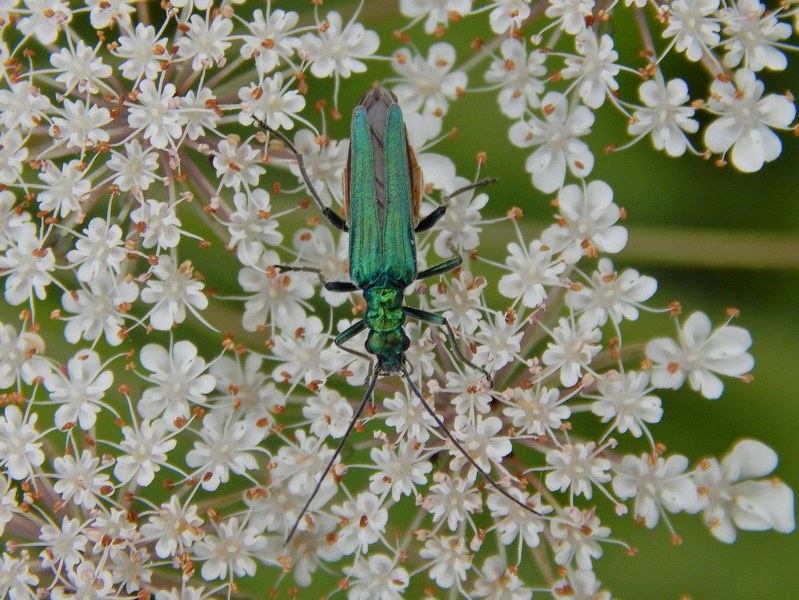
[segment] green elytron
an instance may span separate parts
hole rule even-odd
[[[323,203],[311,183],[301,157],[286,136],[260,123],[296,154],[299,168],[308,190],[329,222],[338,229],[349,232],[349,261],[351,282],[323,282],[328,290],[344,292],[362,291],[366,304],[366,316],[336,337],[335,344],[357,355],[365,355],[344,345],[365,329],[369,331],[365,346],[368,353],[374,356],[366,392],[337,448],[288,535],[286,543],[290,540],[373,393],[378,376],[396,374],[402,375],[413,392],[449,439],[498,492],[530,512],[535,512],[508,493],[465,450],[429,405],[411,378],[405,356],[410,342],[402,327],[408,317],[445,327],[452,352],[464,363],[476,369],[461,353],[452,328],[443,316],[403,305],[404,290],[415,281],[452,271],[462,264],[459,255],[422,271],[417,272],[415,234],[432,228],[445,215],[447,199],[470,189],[490,184],[492,180],[486,179],[458,190],[444,199],[444,203],[420,221],[421,172],[408,141],[401,111],[393,94],[384,88],[377,87],[367,93],[355,108],[352,119],[349,158],[344,177],[345,204],[348,219],[344,220]],[[280,271],[300,270],[321,273],[315,269],[280,265]]]

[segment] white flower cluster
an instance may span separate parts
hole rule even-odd
[[[338,585],[350,599],[418,597],[430,582],[466,597],[527,599],[545,590],[558,599],[610,598],[592,570],[613,538],[604,514],[628,512],[649,528],[676,512],[702,513],[712,534],[727,543],[741,530],[794,530],[793,492],[773,475],[778,456],[761,441],[742,440],[722,459],[665,454],[652,429],[664,417],[659,391],[688,387],[708,399],[721,397],[725,376],[747,380],[753,365],[748,331],[698,312],[679,320],[679,306],[654,307],[655,280],[632,269],[617,270],[609,258],[627,245],[623,216],[608,182],[587,179],[595,165],[589,137],[597,109],[607,100],[629,120],[629,133],[674,156],[694,152],[699,110],[711,116],[703,144],[742,171],[755,171],[781,154],[776,130],[789,129],[796,109],[787,94],[766,93],[759,71],[784,69],[795,8],[769,12],[756,0],[732,2],[676,0],[656,8],[665,47],[637,69],[621,64],[612,38],[593,27],[618,11],[644,8],[638,0],[600,10],[594,1],[529,0],[400,0],[398,9],[410,22],[389,41],[352,16],[298,10],[294,3],[267,2],[266,9],[200,0],[147,3],[93,0],[79,7],[55,0],[7,1],[0,6],[0,273],[6,305],[0,333],[0,528],[5,550],[0,566],[0,596],[12,598],[155,598],[159,600],[235,596],[256,576],[259,590]],[[341,182],[348,165],[349,141],[329,137],[327,115],[337,120],[340,90],[368,69],[359,86],[381,78],[398,99],[424,180],[422,215],[435,210],[434,190],[447,199],[444,217],[416,240],[420,272],[438,256],[476,256],[483,233],[502,226],[511,238],[497,281],[488,281],[489,260],[468,262],[457,274],[407,290],[407,303],[443,315],[468,349],[471,366],[444,344],[441,330],[408,320],[405,359],[413,379],[381,378],[374,399],[329,473],[324,470],[350,426],[370,370],[368,355],[344,352],[331,341],[362,317],[361,294],[320,290],[319,281],[347,282],[347,234],[336,240],[306,199],[294,206],[282,196],[305,195],[305,178],[334,213],[345,204]],[[434,146],[442,137],[444,117],[480,67],[510,125],[511,144],[534,149],[526,163],[536,190],[557,194],[555,223],[530,240],[522,232],[519,209],[498,220],[482,216],[490,197],[483,187],[447,197],[469,183]],[[419,52],[409,33],[444,35],[465,17],[484,20],[488,41],[467,61],[441,38]],[[686,81],[666,78],[658,63],[670,51],[703,63],[714,78],[706,101],[691,101]],[[677,334],[634,345],[621,335],[623,323],[670,311]],[[294,155],[255,123],[292,134],[307,176]],[[577,412],[596,416],[601,435],[584,434],[570,421]],[[528,567],[541,547],[549,550],[553,577]],[[282,166],[297,176],[290,185],[267,182]],[[640,80],[638,105],[616,79]],[[489,306],[487,286],[497,286],[507,305]],[[645,439],[649,451],[623,449],[625,438]],[[364,331],[348,344],[363,349]]]

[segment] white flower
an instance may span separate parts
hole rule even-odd
[[[370,457],[377,471],[370,476],[370,491],[377,495],[382,495],[390,490],[393,502],[399,502],[402,496],[418,493],[416,486],[424,486],[427,482],[427,474],[432,471],[432,465],[424,456],[424,447],[409,440],[402,440],[395,449],[386,446],[371,448]]]
[[[268,74],[278,67],[282,59],[286,60],[292,57],[295,51],[300,45],[300,39],[290,34],[299,21],[299,15],[293,11],[286,11],[278,9],[272,10],[265,15],[261,9],[256,9],[246,24],[251,34],[243,36],[243,42],[240,49],[241,56],[245,58],[254,58],[257,70],[262,75]]]
[[[598,343],[602,336],[600,331],[593,323],[579,322],[575,324],[573,319],[561,317],[557,326],[553,329],[551,334],[552,338],[542,356],[543,363],[551,368],[552,372],[559,371],[561,384],[568,388],[576,385],[584,370],[588,370],[591,362],[601,349]]]
[[[347,600],[402,600],[404,591],[409,584],[410,576],[404,568],[396,566],[396,562],[384,554],[372,554],[367,557],[362,557],[356,560],[354,566],[344,568],[344,572],[347,576],[348,585]]]
[[[565,578],[557,581],[552,585],[552,595],[560,600],[612,600],[610,592],[600,592],[601,584],[597,579],[596,574],[591,570],[578,568],[574,570],[568,570],[565,574]],[[635,4],[641,8],[645,6],[647,2],[640,3],[636,0]],[[629,0],[626,0],[625,4],[630,6]]]
[[[166,331],[185,320],[187,309],[198,318],[202,320],[198,313],[208,306],[208,299],[203,292],[204,283],[194,278],[194,267],[187,261],[180,265],[176,265],[168,255],[160,255],[158,263],[151,269],[154,277],[150,277],[141,293],[141,298],[145,303],[155,304],[148,313],[150,325],[157,330]]]
[[[53,116],[52,120],[53,124],[51,131],[55,137],[65,139],[68,148],[79,149],[96,147],[99,143],[109,141],[110,135],[105,128],[112,120],[111,113],[107,108],[85,103],[80,100],[73,102],[66,98],[63,103],[63,116]]]
[[[476,249],[479,244],[479,236],[481,229],[481,211],[486,205],[489,199],[487,194],[477,193],[473,190],[468,190],[449,199],[446,212],[433,230],[438,231],[434,244],[434,250],[440,256],[451,256],[453,250],[457,253],[467,253]],[[442,186],[445,192],[452,191],[469,183],[461,178],[456,178],[452,183]]]
[[[582,31],[586,28],[586,18],[591,16],[595,4],[594,0],[549,0],[545,15],[550,18],[554,19],[567,34],[574,35]]]
[[[259,151],[245,143],[239,144],[232,143],[225,139],[217,144],[217,151],[213,159],[213,165],[216,170],[216,176],[224,187],[229,187],[238,192],[243,182],[248,186],[257,186],[260,177],[266,170],[260,162],[261,156]]]
[[[94,28],[98,30],[107,28],[112,25],[125,26],[130,26],[130,14],[136,10],[133,0],[87,0],[86,4],[90,7],[90,22]]]
[[[788,534],[795,529],[794,504],[794,494],[786,484],[775,478],[751,480],[755,478],[768,476],[776,467],[779,458],[773,450],[761,442],[754,440],[743,440],[735,445],[720,463],[714,458],[703,460],[695,474],[695,481],[702,496],[705,521],[716,538],[726,543],[733,543],[737,536],[736,529],[760,531],[769,529]]]
[[[137,409],[142,418],[151,419],[161,416],[170,426],[174,426],[175,419],[188,419],[190,411],[190,404],[206,404],[205,395],[214,390],[215,382],[213,375],[203,373],[207,368],[204,359],[197,354],[197,349],[190,341],[178,341],[172,345],[169,351],[156,344],[149,344],[142,348],[139,357],[142,366],[151,373],[145,379],[156,386],[146,389],[137,405]]]
[[[601,422],[606,423],[613,421],[613,428],[622,434],[628,431],[635,437],[640,437],[646,429],[646,423],[655,423],[660,422],[663,412],[660,398],[649,394],[653,389],[649,384],[649,374],[642,372],[629,371],[623,374],[612,372],[597,380],[597,389],[600,395],[585,395],[596,400],[591,406],[591,411],[601,418]]]
[[[600,520],[593,510],[581,510],[575,507],[567,507],[564,511],[564,517],[551,520],[550,529],[553,539],[553,548],[555,552],[555,563],[561,566],[570,566],[573,562],[581,569],[591,570],[592,566],[592,560],[601,557],[603,552],[599,542],[610,535],[611,529],[600,525]]]
[[[293,128],[297,113],[305,109],[305,98],[296,90],[289,89],[289,84],[283,85],[283,77],[281,73],[277,73],[272,76],[266,78],[258,85],[249,85],[240,88],[238,92],[242,110],[239,114],[239,122],[244,125],[251,125],[254,117],[265,122],[269,127],[288,130]]]
[[[447,113],[450,100],[456,99],[463,91],[467,84],[467,75],[461,71],[451,71],[456,59],[454,47],[447,42],[438,42],[429,48],[427,59],[413,53],[407,49],[401,49],[395,52],[392,58],[392,67],[400,76],[400,83],[392,88],[404,110],[408,112],[419,112],[423,114],[440,116]]]
[[[350,403],[339,393],[332,389],[324,388],[316,395],[310,397],[302,410],[303,416],[311,421],[311,433],[320,438],[328,436],[341,439],[347,430],[353,416],[353,409]]]
[[[610,460],[600,457],[603,448],[598,449],[593,441],[588,443],[567,444],[561,449],[554,449],[549,451],[546,456],[546,460],[551,469],[545,477],[545,484],[549,490],[564,492],[569,490],[569,498],[571,503],[575,495],[583,495],[587,499],[592,499],[592,484],[600,487],[611,480],[611,476],[608,472],[612,466]]]
[[[277,455],[273,457],[273,467],[272,472],[276,481],[281,483],[288,493],[302,498],[301,504],[296,507],[297,511],[291,518],[292,522],[299,514],[299,509],[313,490],[321,477],[323,482],[311,508],[322,505],[325,497],[328,499],[335,494],[336,487],[332,477],[327,477],[328,473],[323,472],[334,451],[323,444],[316,438],[308,435],[301,429],[295,433],[296,445],[283,445],[278,451]]]
[[[725,154],[731,149],[730,158],[733,165],[743,172],[753,172],[762,168],[765,162],[773,161],[781,154],[782,146],[779,138],[771,129],[788,128],[796,115],[796,108],[789,98],[783,95],[771,94],[763,97],[764,85],[750,69],[742,68],[735,73],[735,83],[715,79],[712,84],[708,110],[719,117],[705,128],[704,141],[710,151]]]
[[[32,129],[44,120],[46,115],[52,111],[51,101],[48,96],[42,93],[40,89],[26,80],[10,82],[9,89],[0,89],[0,122],[8,130],[19,128],[26,130]],[[67,110],[74,104],[66,98],[63,105]],[[82,101],[76,103],[82,105]]]
[[[168,43],[166,38],[156,39],[157,35],[155,28],[151,25],[146,25],[142,23],[137,23],[133,32],[123,29],[127,34],[120,35],[113,53],[118,58],[125,59],[119,67],[124,78],[136,81],[141,77],[150,80],[154,80],[161,70],[161,65]]]
[[[458,415],[454,422],[453,434],[460,444],[479,467],[485,472],[490,472],[493,463],[499,464],[512,450],[512,445],[507,436],[499,435],[503,427],[502,420],[495,416],[485,417],[477,414],[473,420],[466,415]],[[450,464],[452,471],[457,472],[468,465],[468,479],[472,480],[476,477],[477,471],[472,463],[467,460],[460,449],[452,447],[449,452],[453,459]]]
[[[488,598],[494,600],[533,600],[533,590],[524,586],[524,582],[519,576],[519,571],[514,567],[507,565],[504,557],[495,555],[487,558],[480,573],[480,577],[475,581],[474,590],[470,597],[477,598]]]
[[[66,374],[54,370],[44,378],[44,384],[49,392],[49,400],[58,406],[54,418],[55,427],[63,428],[70,424],[78,424],[81,429],[88,430],[95,426],[97,416],[104,405],[103,398],[113,382],[113,373],[109,370],[100,370],[103,366],[97,353],[91,350],[80,350],[67,363]]]
[[[468,552],[463,536],[447,536],[432,537],[426,540],[424,547],[420,550],[419,555],[422,559],[429,559],[429,577],[435,581],[438,586],[445,589],[449,589],[458,582],[466,581],[468,571],[471,567],[472,557]]]
[[[513,396],[506,401],[507,407],[503,409],[503,414],[512,419],[512,423],[518,434],[526,434],[536,436],[546,435],[553,436],[553,432],[558,431],[563,421],[567,420],[571,415],[571,410],[560,397],[560,392],[558,388],[542,387],[538,389],[513,388]]]
[[[333,506],[331,510],[336,515],[342,518],[344,523],[337,536],[336,544],[346,556],[359,550],[362,554],[368,552],[369,546],[377,542],[385,531],[388,520],[388,511],[380,506],[380,500],[373,493],[363,492],[353,500],[348,500],[342,505]]]
[[[73,267],[77,266],[77,279],[84,282],[90,282],[100,273],[116,274],[120,272],[121,263],[127,256],[127,251],[124,245],[122,228],[115,224],[109,224],[103,218],[95,217],[89,223],[76,242],[74,248],[67,253],[66,257]]]
[[[683,511],[696,512],[699,498],[696,487],[690,473],[686,473],[689,464],[686,456],[674,455],[666,459],[660,456],[654,457],[650,454],[642,454],[640,458],[632,455],[623,456],[621,463],[614,465],[613,491],[622,499],[635,498],[634,517],[642,521],[650,529],[655,527],[663,510],[675,513]]]
[[[43,567],[48,568],[54,567],[58,569],[63,566],[70,570],[82,560],[82,552],[85,551],[88,539],[83,531],[84,523],[79,519],[74,519],[64,516],[60,529],[54,524],[46,524],[42,526],[39,539],[45,545],[45,550],[40,553]]]
[[[93,342],[104,334],[106,342],[113,347],[121,344],[125,336],[124,327],[127,309],[138,297],[139,290],[135,281],[129,281],[123,278],[117,279],[108,271],[100,271],[87,283],[88,287],[64,293],[62,297],[62,306],[71,316],[61,316],[66,323],[64,336],[67,341],[73,344],[77,343],[81,338]]]
[[[509,28],[519,29],[529,16],[531,12],[530,4],[532,0],[498,0],[493,3],[496,7],[490,12],[489,19],[492,31],[498,34],[506,33]]]
[[[503,495],[499,494],[496,490],[492,490],[486,503],[491,512],[491,518],[496,521],[495,527],[500,536],[501,543],[505,546],[509,546],[518,537],[520,542],[531,548],[537,548],[541,542],[541,533],[545,530],[544,519],[532,515],[530,511],[523,508]],[[531,498],[529,494],[516,488],[511,487],[506,490],[511,496],[541,515],[552,512],[552,507],[540,505],[540,495]]]
[[[674,38],[674,46],[678,52],[685,52],[687,58],[694,63],[719,43],[720,37],[718,33],[721,27],[714,15],[719,7],[719,0],[674,0],[668,8],[668,24],[663,33],[664,38]]]
[[[35,412],[24,415],[17,406],[11,404],[6,406],[3,414],[0,418],[0,464],[11,479],[18,480],[26,479],[34,474],[34,468],[43,465],[45,456],[41,448],[40,435],[36,428],[36,422],[39,415]]]
[[[37,333],[22,330],[18,335],[13,325],[0,323],[0,388],[10,388],[14,386],[18,386],[20,381],[30,384],[37,378],[46,376],[51,370],[50,364],[41,356],[45,349],[45,342]]]
[[[179,98],[175,97],[176,89],[175,84],[169,83],[159,87],[151,80],[145,80],[140,83],[139,88],[135,96],[137,104],[128,103],[128,123],[131,128],[142,132],[142,137],[150,142],[153,147],[159,149],[165,149],[181,137],[183,121],[179,108]]]
[[[203,521],[197,515],[198,506],[191,504],[182,505],[180,499],[176,496],[172,496],[168,503],[162,503],[158,509],[153,511],[145,523],[141,525],[140,530],[141,534],[146,541],[156,540],[155,553],[161,558],[165,558],[179,554],[202,538],[204,534],[201,528]]]
[[[598,108],[603,104],[607,94],[615,92],[619,87],[615,79],[621,69],[616,63],[619,54],[613,49],[613,38],[605,33],[599,40],[593,30],[588,29],[578,34],[575,39],[576,50],[580,56],[570,56],[565,59],[566,67],[560,72],[565,79],[575,79],[578,92],[584,103],[591,108]]]
[[[482,294],[486,284],[485,278],[479,277],[475,278],[469,271],[463,269],[456,277],[452,277],[445,283],[429,287],[429,291],[432,296],[432,305],[435,311],[446,318],[454,330],[461,330],[471,334],[476,330],[482,315],[479,309],[482,307]]]
[[[505,264],[510,273],[501,277],[498,287],[500,294],[509,298],[520,298],[523,305],[530,308],[535,308],[544,302],[547,296],[546,286],[559,286],[560,278],[567,266],[561,259],[553,259],[552,249],[545,245],[539,240],[532,240],[527,249],[512,241],[508,246],[509,255],[505,260]]]
[[[114,489],[107,475],[100,472],[107,466],[100,463],[100,459],[92,454],[89,450],[83,450],[77,460],[70,455],[56,457],[53,462],[55,472],[53,490],[60,495],[64,502],[70,502],[88,509],[93,509],[98,503],[100,496],[109,494]]]
[[[212,90],[206,87],[201,87],[198,91],[188,90],[184,96],[180,99],[181,115],[185,123],[185,135],[190,140],[196,140],[205,135],[207,131],[215,131],[221,120],[221,116],[211,107],[215,106],[216,98]]]
[[[327,14],[326,20],[319,29],[318,35],[311,33],[305,34],[301,39],[303,48],[311,62],[310,71],[315,77],[324,78],[331,76],[348,78],[354,73],[360,73],[366,71],[366,66],[361,59],[368,58],[376,52],[380,42],[379,36],[375,32],[365,29],[363,25],[352,21],[342,28],[342,17],[338,12],[332,11]]]
[[[19,238],[16,245],[8,247],[3,255],[0,255],[0,273],[6,277],[4,297],[9,304],[14,306],[33,301],[33,295],[40,299],[44,299],[47,294],[46,289],[53,281],[51,273],[55,268],[55,252],[50,248],[43,247],[43,241],[34,235]]]
[[[400,0],[400,14],[413,18],[415,22],[427,15],[424,25],[424,31],[429,34],[438,31],[442,31],[449,23],[450,19],[460,18],[471,13],[471,0]]]
[[[475,336],[475,341],[479,343],[475,358],[478,364],[486,364],[496,371],[512,361],[519,353],[521,349],[521,341],[524,334],[519,323],[509,323],[505,318],[503,313],[495,313],[493,320],[484,319],[480,322],[478,332]]]
[[[167,425],[161,418],[152,421],[144,420],[136,427],[124,426],[121,431],[125,439],[120,442],[120,448],[124,454],[118,457],[114,469],[114,476],[122,483],[126,483],[136,478],[136,484],[140,486],[149,486],[162,465],[167,462],[167,453],[175,447],[177,443],[175,439],[168,439]]]
[[[19,20],[16,27],[24,36],[33,35],[42,44],[46,46],[55,42],[62,27],[70,23],[73,15],[69,6],[60,0],[28,0],[25,5],[29,12]]]
[[[212,522],[215,528],[215,534],[208,534],[193,546],[195,560],[202,563],[201,574],[202,578],[209,582],[215,579],[225,580],[229,577],[254,576],[256,571],[256,563],[253,556],[260,556],[266,545],[266,538],[255,529],[244,524],[240,525],[238,517],[232,517],[219,523]]]
[[[394,396],[385,399],[383,403],[384,411],[381,415],[384,420],[386,426],[394,428],[399,437],[407,437],[411,442],[416,441],[422,444],[430,439],[431,431],[437,430],[437,423],[422,405],[418,397],[414,395],[408,399],[401,392],[396,392]]]
[[[50,162],[44,163],[44,167],[39,177],[44,184],[43,189],[37,197],[40,209],[44,211],[53,212],[55,216],[65,217],[73,212],[81,209],[81,203],[91,190],[91,181],[85,178],[86,172],[80,160],[76,159],[61,165],[60,169]]]
[[[282,242],[283,236],[277,230],[278,222],[271,217],[270,195],[266,190],[256,189],[248,193],[244,192],[235,192],[233,198],[236,209],[230,216],[230,221],[227,226],[230,234],[229,247],[236,248],[238,258],[244,265],[255,266],[264,251],[264,245],[275,246]]]
[[[310,275],[303,273],[290,273],[277,275],[271,277],[264,273],[264,266],[279,264],[279,259],[275,253],[266,251],[260,258],[259,268],[245,267],[238,272],[238,283],[247,294],[244,306],[244,314],[242,318],[242,325],[248,331],[254,331],[266,323],[279,324],[304,322],[306,316],[304,300],[314,296],[314,290]]]
[[[787,67],[787,56],[779,49],[779,42],[791,36],[791,26],[787,23],[780,23],[774,13],[765,14],[767,8],[757,0],[738,0],[725,7],[721,14],[726,39],[723,44],[726,51],[723,62],[726,67],[735,68],[743,61],[745,67],[754,71],[768,70],[781,71]]]
[[[325,136],[320,137],[309,129],[297,130],[293,142],[295,147],[302,156],[306,172],[314,188],[319,194],[321,199],[325,202],[332,199],[338,204],[343,204],[342,178],[349,158],[349,140],[332,140]],[[301,175],[298,164],[295,160],[290,160],[288,164],[290,171],[299,179]]]
[[[31,220],[31,216],[28,212],[22,211],[18,211],[16,207],[16,199],[13,193],[8,190],[0,190],[0,251],[4,251],[10,246],[16,245],[17,241],[25,237],[31,237],[36,235],[36,227]]]
[[[23,167],[23,163],[26,159],[28,155],[28,149],[25,145],[25,141],[17,129],[0,132],[0,183],[9,185],[17,183]]]
[[[566,297],[567,305],[578,313],[582,313],[580,318],[585,319],[600,326],[605,325],[608,319],[617,324],[621,323],[624,319],[637,320],[642,303],[653,296],[657,288],[657,282],[654,278],[640,275],[635,269],[627,269],[618,275],[610,259],[600,258],[596,271],[591,274],[590,285],[576,289],[570,289]]]
[[[641,137],[651,132],[652,143],[657,150],[664,150],[670,156],[682,156],[689,145],[685,132],[694,134],[699,128],[699,122],[694,119],[695,109],[689,106],[682,106],[690,101],[687,84],[681,79],[671,79],[664,85],[662,78],[657,77],[643,82],[639,88],[639,96],[645,106],[635,110],[628,126],[628,133]]]
[[[458,478],[452,479],[444,474],[436,474],[433,478],[436,483],[430,487],[428,495],[423,501],[423,505],[428,512],[432,514],[432,522],[437,523],[446,519],[449,530],[454,532],[472,514],[479,510],[483,506],[480,494],[470,481]]]
[[[653,339],[647,344],[646,354],[653,362],[652,382],[656,387],[678,389],[687,378],[692,389],[701,393],[705,398],[714,399],[720,397],[724,386],[716,374],[737,377],[743,375],[752,369],[754,361],[751,355],[746,352],[752,342],[749,332],[742,328],[725,324],[713,331],[709,317],[701,312],[695,312],[686,321],[682,327],[678,327],[679,342],[666,338]]]
[[[87,46],[83,40],[78,40],[75,46],[62,47],[59,52],[50,55],[50,61],[58,74],[54,79],[63,84],[65,89],[65,94],[70,94],[76,88],[80,94],[97,94],[101,88],[106,89],[106,85],[103,80],[109,78],[112,73],[112,68],[108,65],[103,64],[102,58],[97,56],[100,45],[93,49]]]
[[[138,225],[137,229],[142,235],[142,247],[147,248],[167,249],[176,247],[180,241],[181,233],[181,222],[175,213],[175,205],[151,199],[143,200],[139,207],[132,211],[130,217],[131,221]]]
[[[520,121],[511,126],[509,136],[512,144],[519,147],[539,146],[526,160],[526,171],[532,174],[532,183],[538,189],[547,193],[556,191],[563,186],[567,168],[575,177],[584,178],[591,172],[594,162],[593,156],[587,144],[577,138],[588,134],[594,122],[594,115],[587,106],[577,105],[570,108],[568,98],[557,92],[549,92],[541,101],[544,119],[534,116],[528,121]]]
[[[275,359],[279,364],[274,368],[273,376],[276,381],[295,381],[302,378],[307,384],[313,381],[325,381],[331,372],[337,368],[336,362],[331,356],[322,353],[329,343],[322,321],[316,316],[310,316],[303,322],[297,323],[295,329],[288,328],[273,338],[274,344],[272,350]]]
[[[258,465],[253,453],[258,451],[260,444],[266,436],[267,430],[251,419],[240,419],[238,414],[224,409],[206,414],[199,432],[201,440],[194,443],[193,449],[188,452],[185,459],[187,465],[195,469],[204,490],[215,491],[219,485],[228,482],[231,470],[236,475],[244,475],[249,471],[256,469]]]
[[[505,39],[500,48],[501,57],[494,58],[484,76],[487,82],[500,84],[502,87],[497,97],[497,102],[502,113],[511,118],[518,119],[522,117],[529,106],[536,108],[540,106],[540,97],[546,87],[542,79],[546,72],[544,65],[546,53],[539,50],[528,51],[522,42],[513,38]],[[523,5],[529,12],[529,6]],[[514,4],[519,0],[513,0]],[[495,11],[502,9],[498,7]]]
[[[230,45],[229,37],[232,31],[233,25],[231,19],[218,16],[213,19],[210,24],[201,16],[197,14],[193,14],[186,25],[187,29],[185,36],[178,41],[178,56],[185,58],[192,58],[192,69],[196,71],[212,66],[213,64],[220,65],[224,64],[225,58],[224,52]]]
[[[159,158],[157,153],[149,148],[143,149],[138,139],[134,139],[124,145],[124,154],[111,149],[111,156],[107,163],[108,168],[113,172],[117,173],[114,177],[113,183],[118,186],[121,191],[128,191],[136,188],[147,190],[152,182],[161,178],[157,173],[159,169]]]
[[[541,240],[555,252],[560,252],[563,259],[568,263],[575,263],[584,255],[595,256],[597,252],[616,253],[623,249],[627,241],[627,230],[622,226],[614,224],[621,218],[621,211],[617,205],[613,203],[613,190],[603,181],[596,180],[589,183],[583,188],[573,184],[563,188],[558,198],[559,215],[557,224],[551,226],[542,233]]]

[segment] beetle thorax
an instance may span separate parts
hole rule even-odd
[[[409,341],[402,328],[405,321],[405,314],[402,307],[403,296],[402,290],[394,287],[372,287],[363,291],[367,306],[365,321],[370,330],[366,344],[366,350],[377,357],[379,367],[382,373],[396,373],[401,372],[404,359],[404,354],[409,345]]]

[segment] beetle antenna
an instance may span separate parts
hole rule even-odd
[[[542,516],[538,512],[528,505],[513,496],[496,481],[492,477],[490,473],[481,467],[454,436],[450,430],[424,398],[417,386],[413,383],[407,370],[403,364],[403,374],[406,381],[416,396],[420,401],[428,413],[432,416],[440,430],[442,430],[455,447],[460,451],[463,456],[483,477],[486,481],[492,487],[499,493],[526,511],[537,516]]]
[[[337,228],[346,231],[348,230],[345,221],[322,201],[311,180],[306,169],[302,155],[287,136],[281,132],[267,125],[265,121],[254,117],[254,121],[263,129],[281,141],[294,155],[303,180],[306,188],[317,204],[325,217]]]
[[[463,193],[471,190],[489,186],[499,180],[495,177],[487,177],[457,189],[441,199],[439,203],[444,204],[448,203],[451,199]]]
[[[332,456],[329,460],[324,470],[318,480],[311,494],[305,503],[294,523],[284,543],[284,547],[289,543],[296,531],[302,519],[308,510],[313,500],[319,491],[325,478],[340,454],[349,436],[352,432],[367,403],[372,396],[380,371],[372,365],[370,368],[370,380],[365,394],[353,416],[343,436],[340,440]]]

